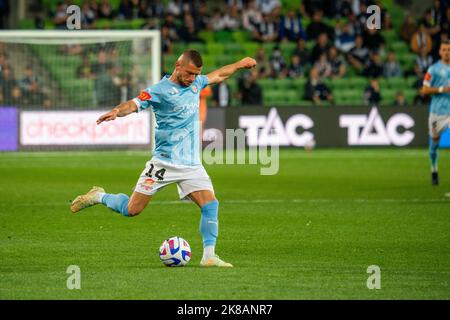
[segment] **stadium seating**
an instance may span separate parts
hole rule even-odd
[[[215,32],[203,30],[197,33],[202,42],[190,43],[174,42],[172,54],[163,54],[163,71],[171,72],[174,64],[181,52],[187,48],[191,48],[202,52],[205,66],[203,72],[209,72],[223,65],[231,63],[245,56],[254,56],[261,45],[265,50],[266,56],[270,57],[276,43],[258,43],[251,40],[251,34],[247,31],[223,31]],[[306,78],[299,79],[261,79],[257,82],[263,87],[264,105],[302,105],[310,103],[303,100]],[[381,31],[385,40],[386,46],[386,51],[394,50],[404,72],[413,70],[416,56],[410,50],[408,44],[400,40],[399,29],[403,21],[404,14],[401,8],[395,5],[393,0],[387,0],[382,3],[388,10],[392,18],[394,29]],[[346,75],[341,79],[325,79],[332,91],[336,104],[357,105],[363,104],[363,92],[368,83],[368,79],[361,76],[360,71],[348,66]],[[64,78],[66,83],[77,82],[75,72],[80,63],[80,59],[76,57],[59,57],[56,52],[51,53],[36,51],[37,55],[41,58],[42,63],[48,68],[51,76],[62,84]],[[399,77],[388,79],[381,78],[380,83],[383,99],[383,105],[393,103],[397,91],[402,91],[408,103],[412,103],[416,91],[413,87],[416,77]],[[146,21],[142,19],[128,20],[113,20],[101,19],[96,21],[97,28],[123,29],[139,29]],[[290,58],[295,46],[295,42],[281,42],[279,46],[286,63],[290,64]],[[298,9],[298,0],[283,0],[282,12],[285,12],[291,8]],[[92,92],[93,85],[87,81],[81,81],[78,85],[86,92]],[[26,19],[21,22],[20,27],[25,29],[34,28],[33,20]],[[44,4],[51,10],[56,9],[56,1],[50,0],[43,0]],[[334,19],[324,19],[328,25],[333,26],[338,22]],[[233,90],[237,89],[236,78],[229,80]],[[306,47],[309,51],[316,44],[312,41],[307,41]],[[114,9],[118,8],[120,0],[110,1]],[[54,27],[48,18],[45,23],[47,29]],[[73,4],[81,4],[84,0],[74,0]],[[304,27],[310,22],[306,17],[303,21]],[[66,59],[64,63],[57,63],[62,59]],[[70,97],[71,101],[80,97]],[[233,104],[238,103],[234,99]]]

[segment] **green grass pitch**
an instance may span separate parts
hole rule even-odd
[[[450,150],[440,150],[441,187],[431,187],[427,150],[362,149],[358,150],[282,150],[279,175],[262,177],[256,165],[215,165],[206,167],[213,181],[220,204],[220,230],[217,252],[223,259],[236,265],[234,269],[205,269],[198,266],[201,256],[201,238],[198,231],[200,212],[196,205],[178,202],[176,187],[170,186],[159,193],[139,217],[125,218],[99,205],[75,215],[69,211],[70,201],[77,195],[86,192],[93,185],[101,185],[110,193],[130,193],[150,154],[143,152],[0,153],[0,299],[450,299],[450,199],[444,196],[450,190]],[[159,261],[158,248],[164,239],[175,234],[187,239],[192,248],[192,260],[185,268],[167,268]],[[66,286],[68,265],[78,265],[81,270],[81,290],[69,290]],[[375,264],[381,268],[381,289],[369,290],[366,285],[369,275],[367,267]]]

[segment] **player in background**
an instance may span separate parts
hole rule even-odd
[[[429,117],[430,144],[429,151],[431,163],[432,179],[432,185],[439,185],[438,167],[437,163],[439,142],[442,133],[446,128],[450,126],[450,41],[448,40],[441,43],[439,52],[441,60],[430,66],[425,76],[422,89],[422,93],[425,94],[432,95]]]
[[[222,82],[239,70],[252,68],[256,66],[256,61],[249,57],[218,69],[206,75],[201,75],[203,63],[200,54],[194,50],[186,50],[175,63],[175,68],[172,74],[164,76],[158,83],[146,89],[136,98],[119,105],[109,112],[101,116],[97,121],[98,125],[105,121],[110,121],[152,107],[156,118],[155,141],[155,149],[150,160],[140,175],[133,193],[130,198],[124,194],[107,194],[102,187],[93,187],[87,194],[79,196],[72,202],[71,209],[74,213],[96,204],[102,204],[124,216],[131,217],[135,216],[142,212],[157,191],[172,183],[177,183],[180,200],[192,200],[201,208],[200,232],[203,239],[204,252],[200,264],[202,266],[233,267],[229,263],[222,261],[215,253],[216,239],[218,235],[218,209],[219,203],[215,196],[214,190],[210,179],[200,160],[200,137],[199,100],[201,90],[207,86]]]

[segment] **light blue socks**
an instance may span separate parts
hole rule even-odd
[[[118,194],[106,194],[102,196],[101,203],[103,204],[114,211],[128,217],[128,207],[129,197],[126,195],[122,193]]]
[[[218,208],[219,204],[218,200],[214,200],[202,206],[201,211],[200,232],[202,236],[203,240],[203,247],[215,246],[218,233]]]
[[[431,138],[430,144],[429,151],[431,163],[432,170],[433,172],[437,172],[437,166],[438,152],[439,142],[434,142]]]

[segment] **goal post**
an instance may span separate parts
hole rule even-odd
[[[154,131],[155,121],[153,112],[149,112],[149,122],[123,123],[123,127],[105,129],[99,133],[91,133],[90,136],[73,138],[76,129],[64,131],[58,127],[71,125],[57,120],[64,117],[64,112],[78,115],[84,119],[77,119],[82,122],[100,112],[111,109],[115,106],[138,95],[141,90],[158,82],[161,77],[161,35],[159,30],[31,30],[27,31],[6,30],[0,32],[0,57],[4,63],[0,70],[1,74],[0,106],[17,108],[18,113],[20,149],[44,150],[49,149],[81,148],[85,146],[101,148],[147,146],[154,148]],[[33,130],[29,127],[38,120],[40,116],[47,119],[42,130]],[[133,143],[133,136],[144,129],[149,131],[147,139],[138,139]],[[108,131],[111,141],[106,137],[100,140],[97,136]],[[125,133],[131,135],[123,139],[119,135]],[[127,127],[135,129],[134,134],[130,130],[126,132]],[[89,130],[99,130],[97,127]]]

